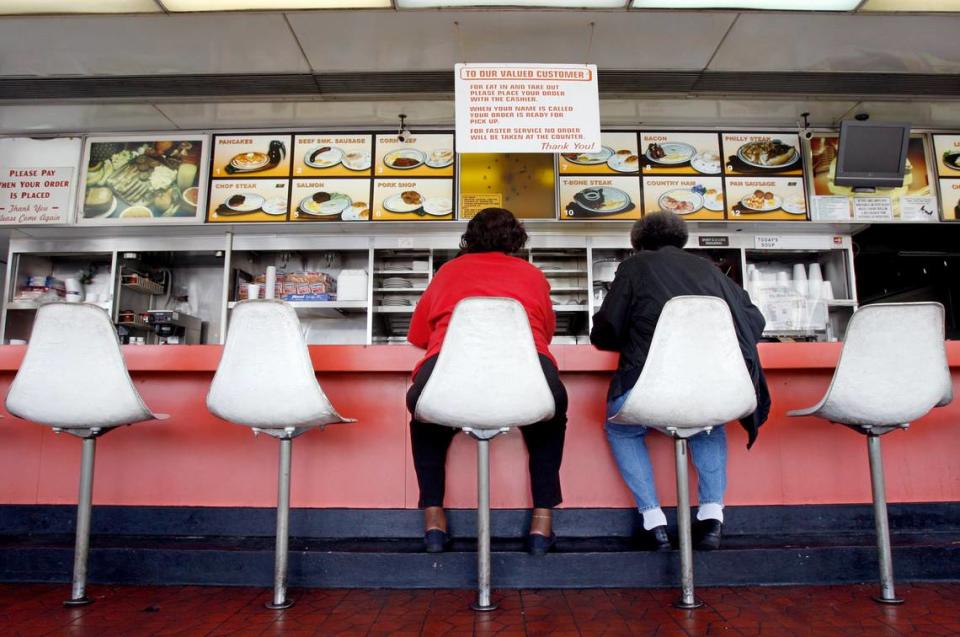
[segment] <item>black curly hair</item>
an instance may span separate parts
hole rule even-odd
[[[635,250],[656,250],[665,246],[684,247],[688,238],[688,232],[685,221],[674,213],[666,211],[658,211],[646,215],[635,223],[631,231],[631,243]]]
[[[470,220],[460,242],[461,253],[502,252],[508,254],[516,253],[525,246],[528,236],[523,224],[516,219],[511,211],[501,208],[485,208],[478,213]]]

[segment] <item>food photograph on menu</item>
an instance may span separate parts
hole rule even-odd
[[[454,150],[454,136],[450,134],[407,134],[402,141],[397,135],[376,135],[375,177],[400,177],[408,179],[418,177],[453,177],[456,157]]]
[[[248,179],[246,180],[215,180],[211,182],[210,202],[208,210],[208,222],[280,222],[288,220],[289,193],[289,179]]]
[[[942,179],[939,181],[941,202],[943,207],[943,219],[946,221],[955,221],[960,220],[960,179]]]
[[[133,223],[190,221],[202,218],[206,179],[206,150],[207,138],[203,136],[168,138],[138,136],[119,138],[88,138],[82,180],[84,184],[83,200],[79,216],[81,222]]]
[[[293,177],[357,177],[370,176],[372,167],[372,136],[360,134],[297,134],[294,139],[294,148],[293,152],[294,162]]]
[[[453,219],[453,181],[446,179],[423,179],[419,180],[376,180],[374,184],[373,210],[373,221],[433,221]]]
[[[714,133],[650,132],[640,132],[640,158],[643,174],[648,175],[720,175],[722,171],[722,163],[718,135]]]
[[[228,178],[261,177],[285,177],[290,175],[291,152],[291,135],[280,135],[252,134],[250,135],[214,135],[213,163],[211,177],[215,179]]]
[[[960,178],[960,135],[946,135],[934,134],[933,139],[938,174],[942,177],[955,177]]]
[[[799,136],[791,133],[769,133],[738,132],[722,134],[722,154],[724,158],[724,170],[727,175],[771,175],[802,176],[803,166]]]
[[[812,183],[815,206],[819,203],[821,197],[844,197],[848,199],[848,219],[854,219],[854,200],[883,198],[889,200],[887,207],[891,219],[901,219],[913,221],[934,221],[940,218],[931,177],[928,173],[923,137],[911,137],[907,150],[904,181],[901,186],[893,188],[877,188],[871,192],[858,193],[850,186],[837,185],[834,181],[839,147],[839,137],[835,134],[817,134],[810,141]],[[835,213],[828,218],[824,216],[822,220],[843,220],[841,214]],[[815,220],[822,215],[814,214]],[[822,206],[819,212],[826,212]]]
[[[616,220],[639,219],[641,215],[641,204],[640,181],[637,177],[614,176],[610,177],[578,177],[562,176],[560,180],[560,220]]]
[[[659,211],[669,211],[684,217],[688,220],[723,220],[725,207],[722,177],[692,177],[665,176],[661,177],[645,177],[643,181],[643,214]]]
[[[559,173],[576,175],[587,174],[606,174],[610,175],[625,174],[637,174],[640,169],[640,158],[638,152],[636,132],[603,132],[601,136],[601,150],[591,153],[564,153],[559,155]]]
[[[340,221],[370,221],[370,179],[294,179],[291,193],[291,220],[307,222]]]
[[[725,182],[727,213],[727,219],[748,221],[767,220],[803,221],[807,219],[807,207],[803,179],[799,177],[731,178],[727,177]]]

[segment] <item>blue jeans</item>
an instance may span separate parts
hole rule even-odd
[[[641,425],[626,425],[613,423],[609,421],[622,407],[630,392],[608,402],[605,429],[610,446],[624,480],[634,495],[638,508],[641,512],[658,508],[659,504],[652,467],[645,440],[648,428]],[[715,503],[722,505],[726,482],[727,447],[724,427],[720,425],[714,427],[710,433],[702,432],[688,439],[688,445],[698,476],[698,492],[699,504]]]

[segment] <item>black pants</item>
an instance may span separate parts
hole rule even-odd
[[[534,508],[553,508],[562,501],[559,473],[562,457],[566,425],[567,395],[553,361],[540,354],[540,363],[555,401],[555,414],[552,419],[520,428],[529,456],[529,466]],[[459,432],[456,428],[421,422],[412,417],[410,427],[413,458],[420,490],[419,506],[423,508],[443,505],[445,489],[445,473],[446,455],[453,438]],[[418,372],[407,394],[407,405],[413,415],[418,400],[437,362],[438,357],[434,356],[426,360]]]

